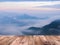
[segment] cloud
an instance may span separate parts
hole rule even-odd
[[[56,4],[60,4],[60,2],[58,1],[50,2],[46,1],[48,2],[0,2],[0,10],[16,10],[20,11],[21,9],[21,11],[32,10],[46,10],[44,11],[49,10],[60,10],[60,9],[47,8],[43,8],[44,6],[48,7],[46,6],[51,6]],[[40,8],[37,7],[41,6],[40,7]]]
[[[36,6],[36,8],[60,8],[60,2],[59,4],[60,1],[55,1],[53,2],[45,3],[45,5],[40,6]]]
[[[1,1],[60,1],[60,0],[0,0]]]
[[[53,5],[43,6],[36,6],[39,7],[42,8],[40,7],[45,8],[60,8],[60,4],[55,4],[57,5]]]

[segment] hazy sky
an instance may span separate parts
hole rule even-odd
[[[20,2],[10,2],[6,1],[8,2],[0,2],[0,12],[3,11],[7,12],[5,11],[10,12],[22,13],[26,13],[30,15],[60,15],[59,11],[60,13],[60,1],[34,1],[36,2],[33,1],[29,2],[31,1],[26,2],[22,1],[23,2],[18,1]]]
[[[0,10],[50,10],[48,11],[56,10],[60,10],[59,5],[60,5],[60,1],[49,2],[47,1],[45,2],[0,2]],[[53,7],[54,5],[54,9]],[[55,5],[56,5],[56,6],[55,7]],[[49,6],[50,6],[50,7],[49,8]],[[58,8],[55,8],[56,7]]]
[[[60,1],[60,0],[0,0],[1,1]]]

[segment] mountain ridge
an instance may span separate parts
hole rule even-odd
[[[59,19],[57,20],[56,20],[47,25],[43,26],[42,28],[36,27],[29,27],[27,30],[27,32],[24,32],[25,35],[25,33],[29,35],[60,35],[60,19]],[[28,30],[30,31],[31,29],[31,32],[28,32]],[[34,32],[34,33],[33,34],[33,32]],[[30,33],[31,34],[29,34],[29,33]]]

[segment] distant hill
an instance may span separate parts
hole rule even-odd
[[[36,27],[32,27],[28,28],[28,30],[40,30],[42,28]]]
[[[24,15],[20,15],[16,16],[16,19],[36,19],[34,20],[39,19],[40,19],[40,18],[33,16],[28,15],[26,14],[22,14]]]
[[[27,32],[23,32],[24,34],[29,35],[60,35],[60,19],[59,19],[57,20],[56,20],[47,25],[45,25],[45,26],[41,28],[37,27],[31,27],[27,29]]]
[[[25,35],[41,35],[42,33],[41,34],[42,30],[42,29],[38,27],[31,27],[29,28],[25,31],[21,32]]]
[[[18,15],[20,14],[15,14],[15,16],[13,15],[14,16],[10,15],[9,14],[9,13],[4,15],[2,12],[0,19],[0,25],[12,24],[20,26],[25,26],[31,24],[32,24],[34,23],[34,19],[36,23],[36,20],[44,19],[45,18],[40,18],[33,16],[31,16],[26,14],[22,14]],[[14,13],[13,12],[13,14],[14,14]],[[3,15],[2,16],[2,14],[3,14]]]
[[[19,18],[19,20],[23,19],[21,20],[28,19],[36,20],[39,19],[48,19],[50,17],[38,17],[27,14],[23,14],[11,13],[7,12],[9,13],[5,12],[0,12],[0,18],[4,17],[5,16],[11,17],[14,18],[18,20]]]
[[[18,26],[24,26],[29,24],[27,22],[19,21],[11,17],[5,16],[2,18],[0,18],[0,25],[7,25],[8,24],[9,25],[10,24]]]

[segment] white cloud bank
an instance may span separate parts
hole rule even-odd
[[[34,9],[35,11],[36,7],[35,9],[32,7],[41,6],[46,6],[47,4],[47,6],[51,5],[60,4],[60,1],[54,1],[50,2],[46,1],[48,2],[0,2],[0,10],[28,10],[32,9],[33,10]],[[46,11],[48,9],[47,7]],[[41,9],[43,9],[42,7]],[[49,7],[49,9],[50,9],[50,8]]]

